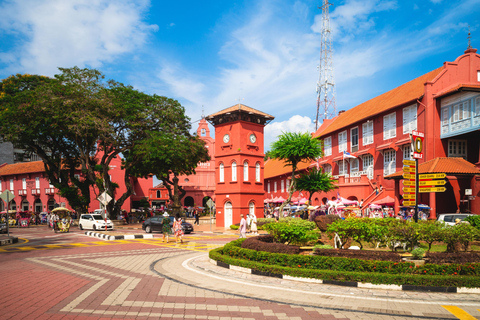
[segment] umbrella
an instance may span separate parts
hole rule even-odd
[[[282,203],[286,200],[281,196],[280,195],[277,199],[276,197],[276,201],[273,201],[277,203]]]
[[[418,204],[418,208],[421,209],[425,209],[429,210],[431,209],[428,205],[424,204]]]
[[[373,202],[374,204],[381,205],[394,205],[395,201],[392,197],[388,196],[386,196],[386,197],[380,200]]]
[[[381,207],[382,206],[378,205],[372,203],[372,204],[369,205],[370,208],[375,209],[380,209]]]
[[[349,205],[358,204],[358,201],[349,200],[345,198],[341,197],[340,198],[341,202],[345,205]]]
[[[69,209],[62,207],[56,207],[58,208],[54,208],[54,209],[50,211],[53,212],[57,212],[66,211],[70,211]]]
[[[298,200],[298,204],[305,204],[308,200],[309,199],[303,198],[302,198]]]

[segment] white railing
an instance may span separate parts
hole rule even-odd
[[[32,195],[40,195],[41,192],[40,189],[32,189],[31,191]]]
[[[46,188],[45,190],[45,194],[54,194],[55,192],[55,188]]]
[[[27,190],[25,189],[20,189],[19,191],[18,189],[18,194],[21,195],[27,195]]]

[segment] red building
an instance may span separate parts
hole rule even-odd
[[[389,196],[395,199],[396,211],[401,203],[403,185],[398,174],[392,175],[403,168],[402,160],[412,158],[410,135],[413,129],[425,133],[424,156],[418,163],[422,164],[437,159],[448,158],[441,161],[442,166],[426,165],[423,170],[443,170],[447,175],[447,191],[443,193],[421,193],[418,202],[431,206],[431,217],[435,217],[436,212],[454,212],[458,209],[465,211],[469,209],[476,213],[480,213],[480,160],[480,58],[475,49],[469,48],[453,62],[445,62],[443,66],[344,112],[340,112],[337,117],[323,124],[313,136],[324,141],[324,157],[318,161],[318,165],[338,179],[339,189],[326,194],[315,194],[313,204],[320,204],[322,199],[330,199],[337,196],[337,191],[342,197],[352,200],[364,200],[364,207],[372,202]],[[270,170],[269,166],[280,167],[274,162],[267,161],[266,166],[266,198],[288,195],[285,188],[282,193],[281,183],[288,184],[285,172],[278,169]],[[463,158],[477,169],[461,170],[454,158]],[[466,193],[470,193],[471,188],[472,197],[466,197]]]
[[[216,203],[216,225],[227,228],[232,224],[240,222],[240,213],[245,215],[251,212],[255,212],[257,216],[263,211],[264,191],[263,181],[264,153],[264,126],[275,118],[267,114],[244,105],[239,104],[207,116],[207,120],[215,127],[215,137],[219,140],[215,145],[215,157],[216,187],[215,191]]]

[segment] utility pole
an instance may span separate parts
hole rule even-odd
[[[320,62],[318,67],[319,71],[319,80],[317,83],[317,108],[315,126],[315,130],[318,130],[319,116],[324,120],[336,116],[335,87],[333,60],[333,53],[329,15],[329,6],[333,4],[327,0],[322,0],[323,5],[318,8],[322,10],[322,22],[321,39]]]

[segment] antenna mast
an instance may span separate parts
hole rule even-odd
[[[317,83],[317,109],[315,126],[317,131],[319,120],[320,112],[324,112],[321,116],[323,120],[336,116],[335,87],[333,61],[333,51],[331,37],[331,33],[329,15],[329,6],[333,4],[326,0],[322,0],[323,4],[319,9],[322,9],[322,20],[321,41],[321,45],[319,71],[319,80]]]

